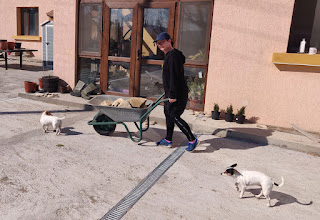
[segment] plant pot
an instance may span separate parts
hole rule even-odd
[[[8,46],[8,44],[7,40],[0,40],[0,50],[7,50]]]
[[[241,124],[243,124],[245,119],[245,116],[243,115],[236,115],[236,119],[235,117],[236,123]]]
[[[201,108],[201,101],[199,100],[194,100],[190,99],[189,102],[190,109],[191,108],[197,109]]]
[[[38,85],[34,82],[26,81],[24,82],[25,86],[25,92],[30,93],[35,92],[36,90],[36,86]]]
[[[57,92],[59,80],[59,77],[55,76],[44,76],[43,78],[42,76],[43,88],[45,92]]]
[[[8,50],[13,50],[15,46],[15,43],[13,42],[7,42],[8,44]]]
[[[211,112],[212,114],[212,119],[217,120],[219,120],[220,112],[213,111]]]
[[[225,114],[225,121],[229,122],[233,122],[234,118],[234,114]]]
[[[21,47],[21,43],[17,42],[14,43],[15,48],[20,49]]]
[[[42,78],[39,78],[38,81],[39,81],[39,85],[40,89],[43,89],[43,83]]]

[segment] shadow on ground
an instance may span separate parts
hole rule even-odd
[[[22,114],[20,115],[27,114],[39,114],[39,118],[40,116],[43,111],[15,111],[13,112],[0,112],[0,115],[17,115]],[[81,112],[92,111],[90,110],[85,109],[77,110],[70,110],[66,109],[64,110],[52,110],[52,111],[50,110],[51,113],[58,113],[75,112]]]
[[[305,203],[299,202],[298,199],[290,195],[280,192],[276,191],[272,191],[270,195],[271,201],[274,199],[278,201],[272,206],[274,207],[278,206],[291,204],[293,203],[297,203],[301,205],[312,205],[313,203],[312,201]],[[261,189],[258,188],[254,189],[249,189],[245,190],[253,194],[254,195],[245,197],[243,198],[255,198],[254,194],[255,195],[257,195],[260,193]],[[262,197],[261,197],[261,199],[266,199]]]
[[[192,153],[212,153],[222,148],[225,148],[237,150],[245,150],[257,147],[259,147],[269,144],[266,137],[271,135],[272,131],[268,130],[245,128],[236,128],[231,130],[223,129],[218,129],[214,132],[212,136],[204,140],[200,138],[201,141],[199,146]],[[150,127],[148,130],[142,133],[142,140],[138,144],[142,146],[156,146],[155,143],[160,140],[166,136],[166,130],[158,128]],[[185,135],[179,131],[175,131],[173,137],[173,148],[179,147],[187,142]],[[252,137],[247,133],[253,132],[257,135],[256,139],[249,139],[245,141],[235,138],[239,135],[248,135],[248,138]],[[128,132],[122,131],[118,131],[117,130],[110,136],[129,138]],[[139,132],[135,127],[131,130],[129,129],[132,135],[135,139],[141,137]],[[221,131],[227,133],[221,137],[213,136],[218,133],[221,135]],[[120,127],[125,128],[120,124],[116,126],[119,130]]]
[[[71,129],[74,129],[74,127],[65,127],[61,129],[61,134],[68,136],[75,135],[79,135],[83,134],[82,132],[78,132]]]
[[[149,127],[150,128],[146,131],[142,133],[142,139],[140,142],[136,143],[141,146],[148,146],[146,147],[156,146],[155,142],[159,141],[166,136],[166,130],[164,129]],[[173,135],[173,148],[179,147],[187,140],[183,133],[179,131],[175,131]],[[116,131],[121,127],[123,130],[124,126],[120,124],[118,124],[116,130],[111,136],[116,137],[121,137],[130,139],[130,138],[127,132],[123,131]],[[134,128],[131,130],[129,129],[133,138],[138,139],[140,136],[140,132],[136,129],[138,128]],[[126,122],[127,126],[130,124]]]
[[[25,64],[22,61],[22,68],[21,70],[28,71],[33,71],[37,72],[42,71],[49,71],[49,70],[45,68],[40,64],[35,63],[35,65],[29,64],[31,63]],[[8,60],[8,69],[13,69],[20,70],[20,63],[10,63],[10,60]],[[4,61],[0,63],[0,68],[3,68],[5,71],[5,65]],[[12,62],[16,62],[18,61],[14,61]]]
[[[234,140],[223,138],[218,138],[214,137],[206,140],[201,140],[200,145],[192,152],[195,153],[212,153],[222,148],[226,148],[236,150],[245,150],[261,146],[260,144],[250,143],[239,140]]]

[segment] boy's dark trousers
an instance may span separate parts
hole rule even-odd
[[[195,140],[195,138],[191,131],[191,130],[188,124],[180,117],[184,111],[187,103],[187,99],[182,100],[180,99],[173,103],[167,102],[165,102],[164,107],[164,112],[166,119],[167,134],[165,139],[169,141],[172,141],[172,137],[174,129],[174,125],[176,124],[179,128],[186,136],[189,141],[191,141]]]

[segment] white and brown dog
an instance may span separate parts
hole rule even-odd
[[[280,187],[284,185],[284,181],[283,177],[281,177],[282,181],[281,184],[278,184],[273,181],[270,177],[260,172],[254,171],[243,171],[239,172],[239,171],[233,168],[237,166],[237,164],[233,164],[224,171],[221,175],[225,175],[232,176],[236,178],[236,182],[235,184],[238,191],[240,191],[240,195],[239,198],[242,198],[247,186],[252,185],[260,185],[262,189],[261,190],[260,194],[255,196],[255,197],[260,198],[263,194],[268,201],[268,202],[267,206],[271,207],[270,200],[270,194],[274,185],[278,186]]]
[[[56,135],[59,135],[61,131],[62,121],[65,117],[61,118],[54,116],[48,111],[43,111],[41,115],[40,122],[45,132],[45,134],[48,130],[49,125],[52,125],[53,129],[56,131]]]

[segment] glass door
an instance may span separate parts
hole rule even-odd
[[[124,3],[106,2],[105,13],[104,25],[105,33],[103,39],[104,41],[102,51],[102,58],[103,62],[101,68],[103,68],[102,72],[106,73],[101,81],[102,85],[102,92],[114,93],[118,95],[126,95],[133,96],[134,81],[135,53],[136,38],[137,16],[138,3]]]
[[[158,33],[167,32],[173,37],[175,8],[174,2],[157,3],[151,2],[143,4],[131,2],[127,3],[123,2],[106,2],[104,21],[104,29],[102,49],[101,80],[101,91],[105,93],[128,96],[134,96],[157,97],[163,93],[162,88],[162,67],[164,56],[163,52],[158,49],[154,41]]]
[[[158,34],[162,32],[168,32],[173,39],[175,7],[174,2],[158,3],[151,2],[153,3],[143,4],[139,5],[138,18],[137,45],[136,55],[137,53],[135,72],[135,86],[134,93],[136,96],[151,97],[159,97],[159,95],[163,93],[162,76],[162,66],[164,57],[164,53],[158,49],[155,43],[153,42]]]

